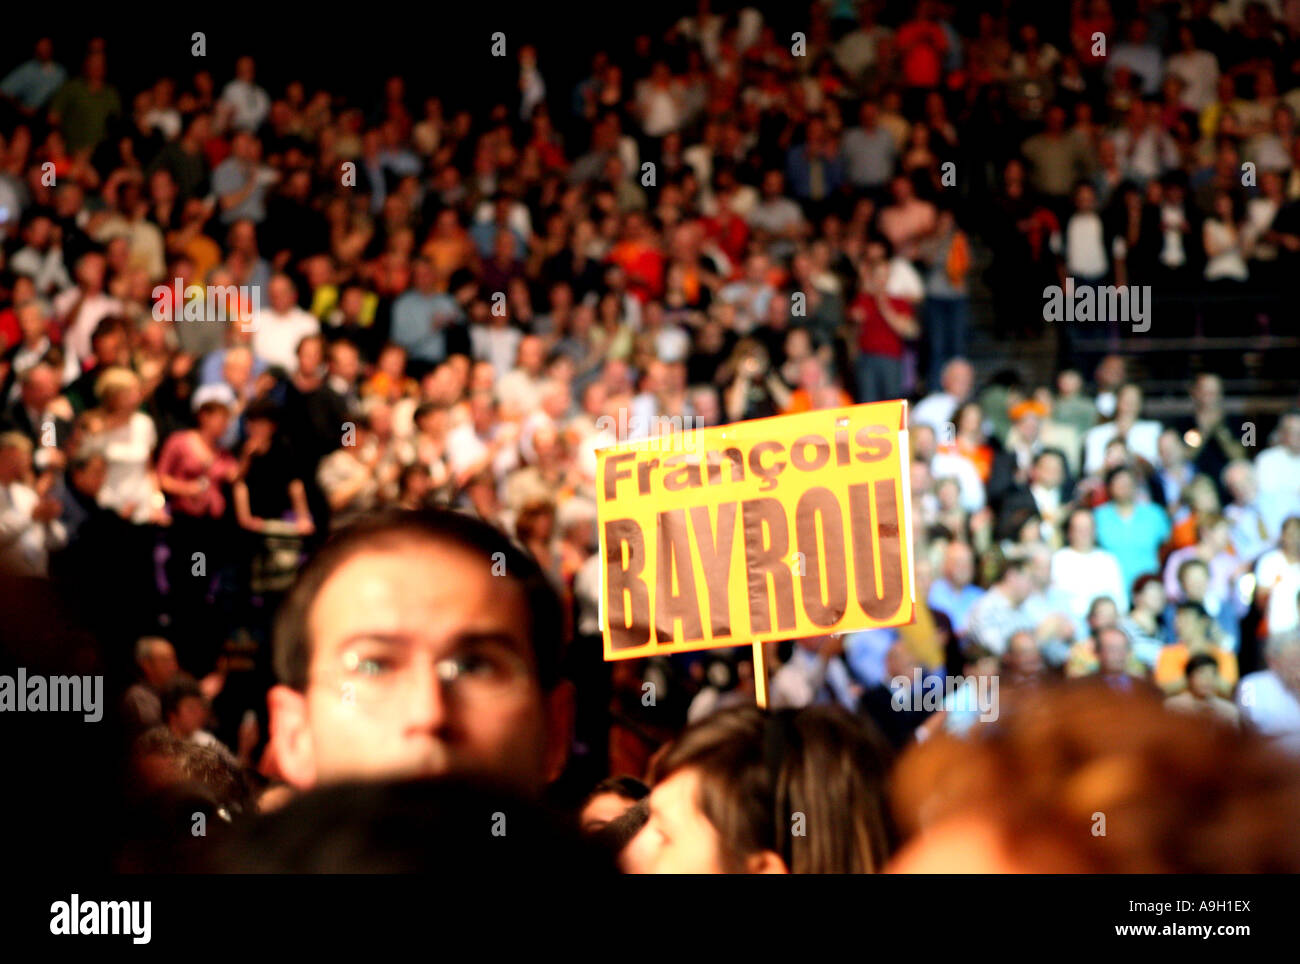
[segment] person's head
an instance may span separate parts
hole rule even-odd
[[[1166,594],[1164,584],[1160,577],[1153,573],[1147,573],[1137,578],[1132,586],[1131,596],[1133,603],[1133,609],[1142,611],[1150,615],[1157,616],[1164,610],[1166,603]]]
[[[869,723],[832,706],[770,713],[747,706],[718,712],[687,729],[656,764],[649,820],[638,839],[639,871],[658,873],[865,873],[878,871],[889,853],[890,833],[882,798],[889,753]]]
[[[1038,487],[1051,490],[1058,489],[1065,483],[1066,469],[1063,455],[1056,449],[1045,449],[1037,454],[1031,468],[1031,482]]]
[[[1192,647],[1211,645],[1211,618],[1200,602],[1186,601],[1179,604],[1175,609],[1174,622],[1175,634],[1178,641]]]
[[[1257,482],[1253,464],[1244,459],[1236,459],[1227,464],[1220,475],[1224,486],[1231,495],[1234,503],[1243,506],[1253,503],[1257,493]]]
[[[1001,662],[1003,671],[1014,680],[1023,680],[1032,679],[1043,674],[1044,664],[1040,649],[1032,633],[1027,631],[1017,631],[1010,636]]]
[[[1108,626],[1097,631],[1095,635],[1096,647],[1099,667],[1098,672],[1104,676],[1117,676],[1126,672],[1129,659],[1130,645],[1128,636],[1116,626]]]
[[[649,795],[650,789],[639,780],[629,776],[617,776],[603,780],[588,794],[579,810],[579,829],[585,833],[592,833],[602,829],[623,815],[634,805]]]
[[[1219,679],[1218,663],[1214,656],[1208,653],[1196,653],[1189,658],[1185,670],[1185,676],[1189,692],[1198,699],[1209,699],[1215,695],[1218,687]]]
[[[7,484],[26,477],[31,467],[33,447],[32,442],[19,431],[0,432],[0,483]]]
[[[180,671],[175,652],[170,642],[160,637],[142,637],[136,644],[135,659],[144,681],[155,690],[162,691]]]
[[[20,391],[20,396],[24,405],[37,412],[43,412],[45,408],[59,393],[59,376],[53,366],[43,362],[32,366],[23,376]]]
[[[539,565],[498,530],[472,517],[445,510],[383,513],[340,531],[304,568],[275,620],[274,661],[280,683],[270,693],[272,742],[287,780],[300,788],[345,779],[408,775],[479,774],[533,794],[562,768],[566,745],[562,726],[569,694],[559,677],[563,619],[560,603]]]
[[[940,379],[943,390],[948,394],[960,400],[964,400],[969,397],[973,389],[975,373],[973,367],[965,359],[957,358],[948,362],[942,370]]]
[[[1095,522],[1092,512],[1087,509],[1081,508],[1073,511],[1068,518],[1066,530],[1067,541],[1070,548],[1080,552],[1088,552],[1095,548]]]
[[[109,367],[95,380],[94,391],[96,396],[105,412],[115,414],[132,411],[139,407],[142,397],[140,379],[132,370],[124,367]]]
[[[1209,583],[1209,569],[1205,562],[1198,558],[1190,558],[1181,563],[1176,574],[1177,580],[1184,597],[1188,600],[1195,602],[1203,602]]]
[[[206,723],[209,710],[208,702],[198,682],[188,674],[176,674],[164,687],[161,693],[162,718],[169,730],[179,739],[188,739]]]
[[[1300,839],[1291,830],[1300,818],[1300,771],[1262,738],[1214,723],[1198,715],[1168,713],[1158,700],[1114,691],[1104,685],[1080,683],[1028,692],[1005,708],[996,725],[978,741],[942,734],[913,747],[901,758],[891,781],[894,811],[908,842],[890,868],[898,872],[933,873],[1293,873],[1300,869]]]
[[[1092,634],[1096,636],[1101,630],[1117,626],[1119,622],[1119,615],[1117,603],[1110,596],[1100,596],[1093,599],[1089,606],[1086,616],[1086,622]]]
[[[1120,465],[1111,469],[1106,473],[1105,480],[1106,489],[1111,501],[1121,505],[1126,505],[1133,502],[1136,491],[1136,484],[1133,473],[1127,466]]]
[[[1276,436],[1278,444],[1286,448],[1293,454],[1300,454],[1300,412],[1291,411],[1285,414],[1279,420]]]
[[[1002,592],[1015,606],[1019,606],[1033,592],[1033,586],[1029,571],[1029,564],[1027,560],[1022,558],[1007,559],[1003,564],[998,581],[998,585]]]
[[[1300,556],[1300,516],[1290,516],[1284,520],[1281,527],[1279,544],[1286,553],[1293,557]]]
[[[948,546],[945,552],[943,562],[943,576],[952,586],[959,589],[972,583],[975,573],[975,562],[973,552],[969,545],[958,541],[953,541]]]
[[[295,306],[297,302],[297,291],[293,281],[288,275],[278,274],[272,277],[268,285],[268,295],[271,308],[277,313],[285,313]]]
[[[214,442],[222,437],[226,431],[230,421],[231,413],[229,405],[225,401],[214,398],[201,403],[195,412],[196,424],[198,431],[205,439]]]

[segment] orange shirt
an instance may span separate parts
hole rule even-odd
[[[1157,660],[1153,680],[1162,687],[1172,686],[1185,679],[1185,670],[1191,654],[1187,644],[1178,643],[1162,647]],[[1215,647],[1210,651],[1218,663],[1220,676],[1223,682],[1229,686],[1234,685],[1239,677],[1236,655]]]

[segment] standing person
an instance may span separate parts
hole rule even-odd
[[[59,518],[63,510],[62,502],[48,494],[48,486],[38,482],[33,486],[31,475],[33,446],[26,436],[18,432],[0,433],[0,568],[20,575],[44,577],[48,572],[50,551],[61,547],[67,540],[66,530]]]
[[[167,569],[174,638],[186,645],[185,665],[195,672],[208,671],[221,637],[208,609],[213,600],[213,585],[226,561],[226,528],[223,524],[227,503],[224,488],[238,476],[238,462],[220,445],[231,415],[228,406],[210,393],[197,395],[196,428],[174,432],[161,447],[157,469],[160,488],[169,500],[171,521],[166,538],[170,551]]]
[[[924,292],[919,275],[905,262],[892,256],[892,247],[885,238],[876,238],[869,241],[859,270],[859,292],[848,313],[858,329],[857,398],[860,403],[900,398],[904,389],[904,358],[907,341],[918,337],[922,331],[916,319],[916,308]]]
[[[1108,472],[1105,482],[1109,500],[1095,511],[1097,542],[1105,549],[1113,553],[1119,562],[1124,586],[1130,586],[1142,574],[1159,571],[1159,550],[1170,535],[1171,529],[1168,516],[1164,509],[1150,502],[1135,502],[1136,486],[1132,470],[1123,465]]]
[[[143,396],[140,378],[128,368],[112,367],[105,370],[95,382],[94,392],[100,406],[91,412],[87,421],[86,446],[104,454],[107,461],[107,476],[99,494],[100,505],[114,510],[138,526],[165,521],[165,500],[158,488],[152,460],[157,441],[156,429],[152,418],[139,410]]]
[[[970,303],[968,277],[971,266],[971,251],[967,235],[958,227],[952,210],[940,209],[934,235],[921,243],[921,255],[928,268],[925,278],[926,298],[924,305],[926,342],[929,354],[927,384],[932,387],[940,384],[942,372],[949,361],[966,355],[968,351],[970,316]]]
[[[299,567],[303,539],[316,531],[316,525],[309,508],[306,486],[289,446],[279,435],[280,412],[269,401],[259,401],[249,406],[245,414],[247,438],[240,456],[239,476],[233,487],[234,513],[242,535],[241,583],[247,585],[255,597],[287,591]]]

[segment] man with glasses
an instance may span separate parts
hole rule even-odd
[[[499,531],[474,518],[443,510],[380,514],[339,532],[305,567],[278,616],[275,628],[275,667],[280,683],[269,692],[271,746],[287,782],[302,789],[343,780],[449,775],[477,777],[534,796],[563,769],[568,744],[571,692],[559,679],[564,619],[560,601],[536,563]]]

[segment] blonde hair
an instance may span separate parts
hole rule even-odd
[[[99,376],[95,383],[94,392],[97,399],[102,404],[113,395],[127,388],[139,388],[140,382],[138,375],[130,369],[120,366],[115,366],[107,369]]]
[[[0,451],[16,448],[23,450],[26,454],[30,455],[33,450],[33,443],[27,436],[18,431],[7,431],[0,434]]]

